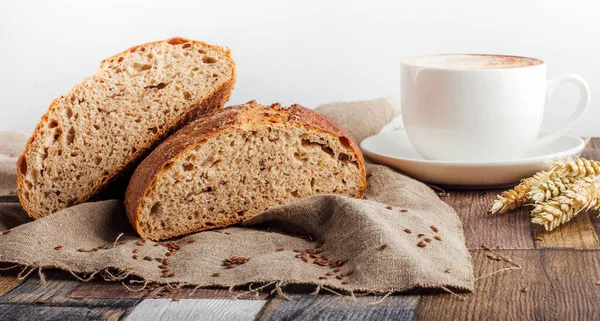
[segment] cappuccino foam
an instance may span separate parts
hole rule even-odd
[[[404,60],[406,64],[432,68],[455,69],[497,69],[518,68],[539,65],[543,63],[541,60],[530,58],[514,56],[475,54],[450,54],[446,55],[434,55],[415,57]]]

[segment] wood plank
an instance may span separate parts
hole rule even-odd
[[[600,160],[600,149],[584,149],[581,154],[580,157],[593,160]]]
[[[528,210],[523,208],[512,211],[508,213],[492,215],[488,214],[489,206],[498,194],[503,191],[499,189],[480,191],[470,190],[449,190],[449,196],[440,198],[455,209],[462,222],[466,241],[466,245],[468,249],[479,249],[483,243],[493,248],[506,249],[534,249],[534,242],[532,236],[532,225],[529,220],[529,214]]]
[[[535,299],[536,315],[545,319],[560,320],[598,320],[600,315],[600,269],[600,251],[548,250],[544,250],[541,256],[544,272],[549,282],[538,287],[532,287],[532,295]]]
[[[464,295],[465,301],[449,294],[423,296],[418,309],[418,319],[423,320],[458,319],[463,320],[519,320],[538,319],[561,320],[593,320],[600,314],[600,307],[597,303],[600,298],[600,287],[594,283],[600,278],[600,251],[561,249],[548,249],[546,250],[505,250],[497,252],[509,258],[522,266],[522,270],[505,271],[475,282],[475,293]],[[486,255],[487,251],[472,251],[474,269],[476,277],[488,274],[507,266],[507,262],[490,260]]]
[[[20,280],[16,275],[8,275],[2,274],[4,275],[0,275],[0,296],[1,296],[7,293],[19,285],[23,283],[24,280]]]
[[[535,319],[535,312],[533,304],[534,299],[530,293],[524,293],[519,290],[526,286],[532,287],[546,282],[546,278],[541,269],[541,261],[537,250],[505,250],[497,252],[510,258],[517,263],[523,266],[523,270],[515,270],[507,271],[476,281],[474,293],[463,295],[465,301],[450,294],[443,294],[423,296],[418,309],[418,320],[443,320],[447,319],[464,320],[524,320]],[[510,265],[502,261],[495,261],[488,258],[485,251],[471,251],[472,259],[476,278],[499,270]]]
[[[293,296],[292,300],[288,300],[277,298],[271,300],[261,314],[258,320],[262,321],[273,320],[304,320],[308,321],[317,320],[412,320],[414,319],[420,296],[416,295],[399,295],[389,296],[381,302],[376,305],[377,301],[382,301],[382,296],[371,296],[354,298],[346,296],[326,295],[321,294],[316,295],[310,295]]]
[[[19,200],[17,195],[0,195],[0,203],[19,203]]]
[[[594,137],[596,138],[591,138],[587,144],[586,145],[585,149],[588,150],[600,150],[600,137]]]
[[[263,300],[269,297],[269,292],[265,291],[261,292],[257,295],[242,290],[235,293],[223,288],[200,288],[196,289],[188,287],[177,289],[175,293],[171,293],[168,287],[163,287],[152,290],[131,291],[119,282],[113,282],[93,281],[95,282],[82,283],[75,288],[68,296],[75,298],[102,299],[141,298],[151,298],[159,294],[161,298],[198,299],[215,299],[219,298],[240,299]],[[141,289],[143,284],[129,284],[128,287],[134,290]]]
[[[31,320],[55,320],[59,321],[68,320],[78,321],[93,320],[108,320],[115,321],[120,319],[128,310],[124,308],[106,307],[95,307],[91,308],[83,307],[61,307],[41,305],[7,304],[0,304],[0,320],[30,321]]]
[[[130,321],[174,320],[175,321],[200,320],[222,321],[248,321],[253,320],[257,314],[262,308],[267,301],[261,300],[240,300],[218,299],[183,299],[179,301],[173,301],[169,299],[160,299],[150,300],[144,300],[127,316],[125,320]]]
[[[585,249],[600,249],[600,244],[597,233],[591,221],[588,213],[581,213],[567,223],[558,227],[550,232],[545,231],[543,226],[535,224],[534,229],[534,234],[537,248],[562,248]]]
[[[23,304],[35,304],[36,301],[41,300],[45,301],[47,305],[56,305],[80,307],[105,306],[107,305],[126,308],[132,307],[137,304],[140,300],[135,298],[103,299],[75,297],[71,297],[70,293],[74,291],[82,282],[76,280],[68,273],[61,271],[52,270],[44,272],[46,275],[46,282],[42,283],[37,274],[30,276],[28,280],[8,293],[0,297],[0,303]]]
[[[46,276],[46,282],[44,285],[37,275],[32,275],[21,285],[0,298],[0,303],[34,303],[38,300],[43,300],[49,303],[57,304],[65,302],[66,295],[76,287],[78,282],[64,273],[57,273],[51,271],[45,272]]]
[[[26,279],[18,279],[18,275],[22,268],[16,267],[11,269],[15,264],[0,263],[0,268],[5,270],[0,271],[0,296],[1,296],[9,292],[19,285],[23,283]]]
[[[33,221],[22,208],[21,203],[2,203],[0,206],[0,218],[1,216],[0,225],[0,230],[4,230],[12,228]]]

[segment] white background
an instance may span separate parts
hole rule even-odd
[[[285,0],[193,1],[45,1],[0,1],[0,130],[32,130],[52,99],[66,92],[84,77],[94,73],[101,60],[136,44],[177,36],[181,36],[229,46],[238,65],[238,80],[229,104],[235,104],[255,99],[262,103],[280,102],[284,104],[299,103],[309,107],[335,100],[356,100],[399,94],[399,67],[401,59],[415,55],[458,52],[511,54],[538,57],[548,62],[550,76],[565,72],[575,72],[586,78],[592,91],[592,105],[589,114],[572,132],[584,136],[591,135],[600,136],[600,99],[593,98],[600,93],[600,2],[592,0],[500,1],[465,0],[441,1],[289,1]],[[573,109],[578,98],[574,86],[562,85],[548,106],[544,126],[549,129],[558,125]]]

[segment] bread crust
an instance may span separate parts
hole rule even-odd
[[[226,47],[216,46],[200,41],[176,37],[169,39],[151,42],[129,48],[109,58],[102,60],[101,65],[107,61],[117,60],[128,53],[132,52],[164,42],[174,45],[189,43],[204,45],[222,53],[230,60],[232,67],[232,77],[229,79],[213,92],[207,95],[202,99],[193,103],[187,112],[177,122],[174,126],[165,128],[154,143],[139,149],[137,153],[131,155],[124,166],[110,173],[111,179],[100,185],[81,202],[84,202],[108,187],[122,176],[132,171],[136,166],[143,159],[168,136],[179,129],[192,120],[203,114],[223,107],[228,100],[235,84],[236,76],[236,67],[235,63],[231,58],[230,50]],[[47,111],[42,117],[28,141],[23,152],[17,162],[17,194],[22,207],[31,218],[38,219],[42,217],[29,208],[23,195],[24,171],[27,167],[26,158],[33,141],[41,135],[40,131],[47,125],[50,112],[55,110],[59,98],[55,98],[50,105]]]
[[[254,125],[243,121],[246,112],[253,108],[262,107],[253,100],[245,104],[229,107],[217,112],[203,115],[184,127],[161,144],[138,166],[131,178],[125,194],[125,204],[126,214],[131,224],[142,238],[156,240],[143,233],[139,227],[139,214],[141,210],[142,200],[149,190],[154,184],[165,165],[171,163],[199,143],[230,129]],[[266,115],[259,123],[263,123],[272,120],[282,120],[299,124],[321,132],[331,134],[340,138],[343,144],[351,148],[354,154],[362,174],[362,184],[358,197],[362,196],[367,184],[365,162],[359,147],[346,130],[327,117],[295,103],[288,108],[286,113],[278,113]],[[215,228],[230,225],[238,222],[238,220],[215,223]],[[164,231],[165,236],[159,239],[167,239],[178,235]],[[267,107],[276,110],[282,110],[281,106],[277,103]],[[196,231],[191,229],[189,233]]]

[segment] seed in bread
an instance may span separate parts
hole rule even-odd
[[[226,108],[198,118],[166,140],[149,155],[135,171],[127,189],[125,203],[128,218],[143,239],[161,240],[193,232],[225,226],[249,219],[272,207],[289,204],[306,197],[318,194],[340,194],[360,198],[366,186],[365,165],[359,149],[350,136],[329,118],[298,105],[282,109],[278,104],[263,106],[253,101],[243,105]]]
[[[235,81],[235,65],[228,50],[202,42],[178,38],[173,38],[133,47],[102,62],[96,74],[85,79],[52,103],[35,130],[18,162],[18,192],[21,203],[30,216],[36,219],[66,207],[84,202],[118,176],[134,166],[155,146],[170,134],[200,114],[220,108],[227,101]]]

